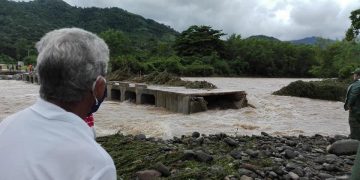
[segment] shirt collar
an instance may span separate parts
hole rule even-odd
[[[67,122],[75,124],[83,128],[89,129],[88,125],[78,116],[76,114],[69,112],[66,111],[60,107],[54,104],[44,100],[43,99],[39,97],[36,103],[30,107],[31,109],[47,119],[52,120],[67,121]]]

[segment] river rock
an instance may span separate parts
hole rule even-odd
[[[245,175],[242,175],[240,178],[240,180],[253,180],[253,178]]]
[[[348,175],[343,175],[341,176],[336,176],[336,180],[349,180],[350,178],[350,176]]]
[[[246,163],[243,163],[241,166],[241,167],[252,171],[255,172],[257,171],[258,167],[254,165]]]
[[[286,164],[286,167],[285,167],[287,171],[289,171],[293,170],[298,167],[296,164],[292,163],[290,163]]]
[[[160,176],[161,178],[161,173],[155,170],[145,170],[143,171],[139,171],[135,173],[136,176],[138,180],[155,180],[159,179]]]
[[[288,140],[284,142],[286,143],[286,145],[293,147],[297,145],[298,144],[294,141]]]
[[[334,154],[329,154],[325,156],[325,162],[331,164],[336,162],[338,157]]]
[[[209,162],[213,160],[213,157],[211,155],[207,154],[202,151],[196,151],[195,154],[197,160],[201,162]]]
[[[170,169],[160,162],[158,163],[156,163],[154,169],[155,167],[155,170],[159,171],[163,176],[167,177],[171,175],[170,170]]]
[[[315,148],[313,151],[313,152],[320,153],[325,153],[325,151],[319,148]]]
[[[134,136],[134,140],[146,140],[146,136],[143,134],[139,134]]]
[[[200,137],[200,133],[198,132],[193,132],[192,135],[193,138],[197,138]]]
[[[244,152],[249,155],[253,158],[257,157],[259,155],[259,151],[255,151],[250,149],[248,149]]]
[[[166,146],[162,146],[164,147],[160,147],[159,150],[163,152],[169,151],[173,150],[172,147]]]
[[[331,175],[326,173],[319,173],[318,176],[322,179],[327,179],[335,177]]]
[[[237,176],[231,175],[229,175],[225,177],[224,180],[239,180],[235,177]]]
[[[230,146],[237,146],[238,144],[235,140],[229,137],[226,137],[224,140],[224,142]]]
[[[227,137],[227,134],[223,133],[217,133],[219,134],[215,134],[215,138],[216,137],[219,139],[223,139]]]
[[[294,158],[299,154],[291,150],[287,149],[285,151],[285,157],[288,159],[292,159]]]
[[[291,177],[289,178],[293,180],[298,180],[299,178],[299,177],[296,173],[292,172],[290,172],[287,174]]]
[[[301,177],[303,177],[305,174],[303,168],[299,167],[297,167],[293,170],[291,171],[293,172]]]
[[[269,174],[270,178],[275,178],[279,176],[274,172],[274,171],[270,171]]]
[[[332,164],[330,164],[324,163],[323,166],[323,170],[333,172],[333,171],[337,171],[338,169],[336,165]]]
[[[198,145],[202,145],[204,143],[204,139],[206,138],[202,137],[198,137],[198,139],[197,137],[195,141]]]
[[[185,150],[183,155],[181,159],[184,160],[191,160],[195,159],[196,156],[194,151],[190,150]]]
[[[253,172],[250,170],[244,168],[240,168],[239,170],[238,168],[238,172],[240,176],[245,175],[251,175]]]
[[[235,159],[241,159],[242,155],[242,152],[238,150],[234,150],[230,152],[230,155]]]
[[[302,150],[309,152],[311,152],[311,150],[312,150],[310,145],[306,144],[303,144],[302,146]]]
[[[350,139],[345,139],[337,141],[336,142],[328,146],[327,149],[328,153],[334,154],[339,156],[340,155],[352,155],[356,154],[358,146],[359,146],[359,142],[358,140]]]
[[[172,140],[173,143],[183,143],[181,139],[177,137],[174,137]]]

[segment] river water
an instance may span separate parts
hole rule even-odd
[[[170,138],[174,136],[189,135],[195,131],[206,134],[213,134],[221,132],[234,135],[244,135],[259,134],[263,131],[273,135],[310,135],[319,134],[332,136],[338,134],[345,135],[349,135],[349,128],[347,120],[348,114],[343,109],[343,103],[313,99],[271,95],[271,93],[292,82],[299,79],[279,78],[182,78],[186,80],[205,80],[214,84],[220,88],[232,90],[243,90],[247,92],[248,102],[257,108],[248,107],[236,110],[211,110],[204,112],[187,115],[170,112],[164,109],[148,105],[138,105],[126,102],[105,101],[95,115],[95,128],[98,136],[113,134],[119,131],[125,134],[137,134],[142,133],[149,137]],[[0,121],[7,116],[29,106],[35,102],[38,97],[39,86],[21,81],[9,80],[0,80]],[[308,81],[312,79],[302,79]]]

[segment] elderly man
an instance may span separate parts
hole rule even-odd
[[[360,140],[360,89],[360,80],[359,82],[360,76],[360,68],[357,68],[353,73],[353,77],[354,81],[348,88],[345,101],[344,108],[345,110],[349,110],[349,116],[350,134],[350,138]]]
[[[116,172],[113,160],[109,155],[93,138],[93,132],[82,119],[97,110],[104,97],[106,84],[105,76],[109,57],[109,50],[104,41],[94,34],[78,28],[65,28],[47,33],[36,45],[38,50],[37,67],[40,83],[40,97],[35,104],[4,119],[0,125],[0,180],[15,180],[19,179],[34,180],[91,180],[111,180],[116,179]]]

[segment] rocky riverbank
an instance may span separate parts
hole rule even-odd
[[[343,136],[328,137],[317,135],[309,137],[301,135],[297,137],[291,136],[272,136],[264,132],[259,136],[239,136],[233,137],[225,134],[207,135],[203,135],[195,132],[190,136],[174,137],[173,139],[165,140],[152,138],[148,138],[141,134],[137,136],[117,134],[110,136],[100,137],[96,140],[107,150],[114,160],[117,169],[118,179],[150,179],[159,177],[162,179],[239,179],[243,180],[252,179],[348,179],[354,162],[356,149],[358,142],[354,140],[348,140]]]

